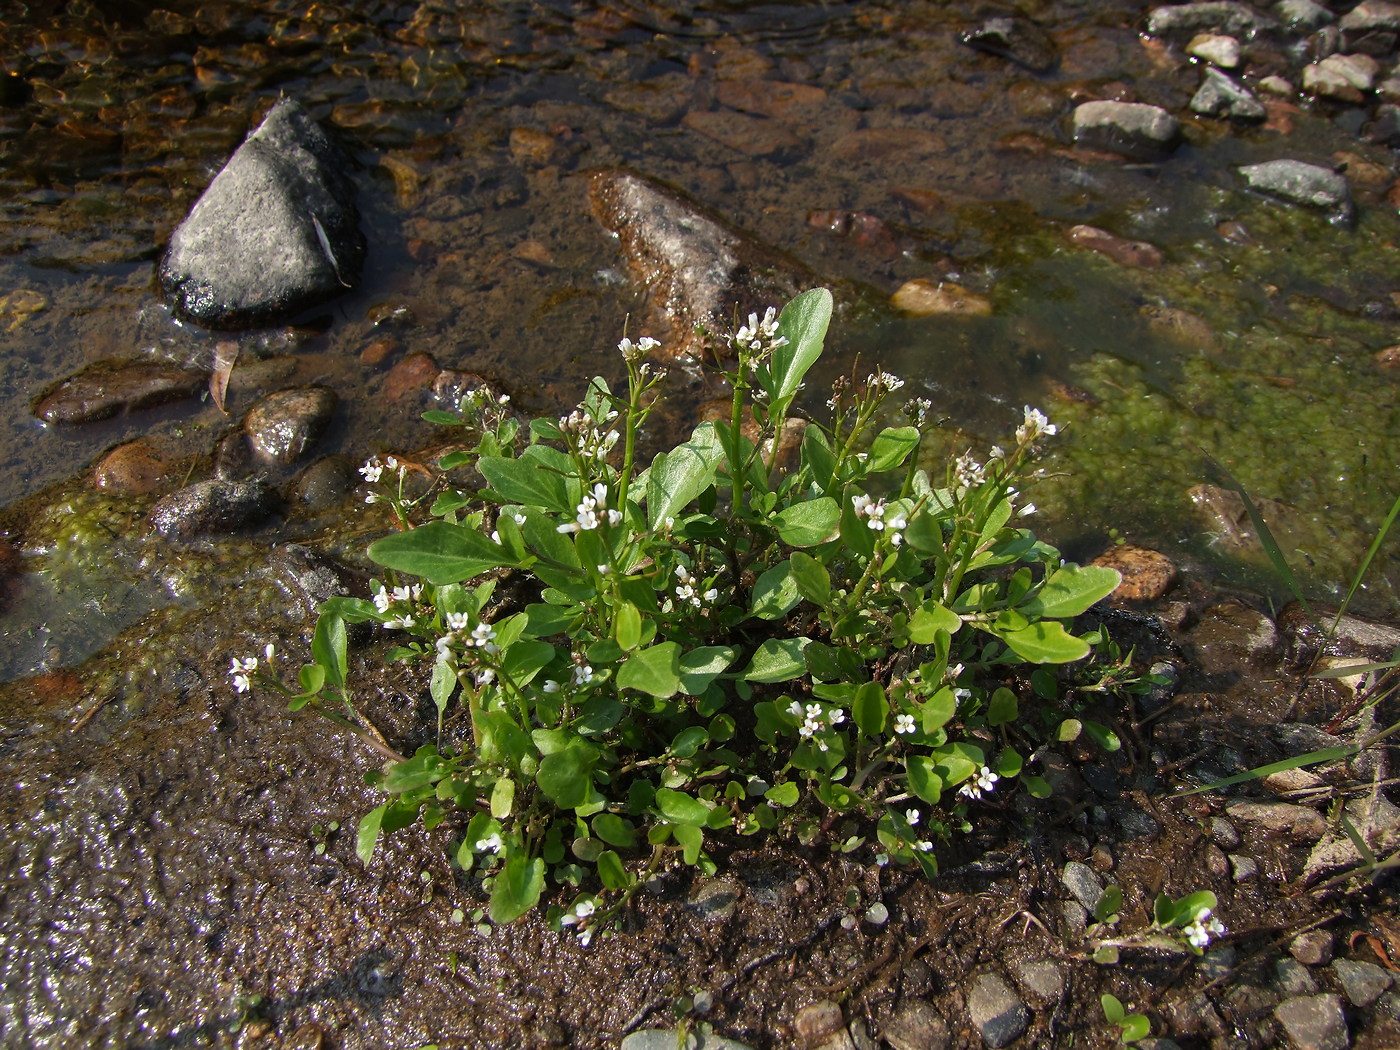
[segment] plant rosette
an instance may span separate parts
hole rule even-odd
[[[900,380],[882,371],[835,384],[826,424],[793,415],[794,399],[821,352],[833,305],[829,292],[817,288],[741,326],[715,356],[733,395],[727,419],[699,423],[688,440],[643,462],[637,443],[666,377],[647,359],[655,340],[621,341],[628,386],[620,395],[595,378],[574,412],[522,425],[491,394],[468,395],[458,413],[428,413],[429,421],[464,428],[464,448],[440,460],[441,470],[472,467],[483,486],[473,492],[441,487],[428,509],[404,499],[402,481],[369,462],[373,500],[391,503],[400,529],[370,545],[369,557],[385,571],[368,600],[337,598],[323,604],[308,663],[294,686],[241,663],[235,668],[351,730],[387,760],[368,780],[388,797],[359,823],[358,853],[368,863],[381,836],[420,821],[428,829],[450,819],[460,831],[454,859],[489,887],[491,920],[505,924],[536,907],[550,883],[573,902],[548,909],[551,922],[591,938],[650,876],[677,859],[709,872],[715,836],[785,833],[813,842],[839,823],[842,849],[872,848],[881,860],[936,872],[936,844],[972,824],[977,807],[1018,790],[1043,798],[1050,785],[1027,769],[1036,749],[1071,721],[1110,741],[1107,729],[1070,718],[1088,693],[1140,689],[1145,681],[1097,630],[1076,635],[1072,622],[1120,582],[1116,570],[1069,564],[1024,526],[1039,444],[1057,428],[1028,406],[1007,448],[958,455],[935,480],[918,463],[936,424],[922,398],[903,405],[904,424],[893,425]],[[390,657],[431,664],[430,692],[439,714],[437,742],[401,756],[357,712],[346,676],[346,624],[374,622],[402,639]],[[784,440],[798,434],[796,465],[783,463]]]

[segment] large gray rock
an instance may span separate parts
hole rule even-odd
[[[1340,998],[1333,994],[1301,996],[1285,1000],[1275,1009],[1275,1016],[1285,1029],[1292,1046],[1300,1050],[1343,1050],[1350,1045],[1345,1017],[1342,1010]]]
[[[1349,185],[1345,177],[1327,168],[1291,159],[1282,159],[1241,167],[1239,171],[1249,188],[1287,202],[1328,211],[1338,218],[1350,218],[1351,204]]]
[[[1146,104],[1099,100],[1082,103],[1075,110],[1072,117],[1072,130],[1075,143],[1093,149],[1106,150],[1136,160],[1155,160],[1165,155],[1177,146],[1181,128],[1177,119],[1159,107]]]
[[[700,355],[705,339],[695,331],[698,324],[712,333],[727,332],[736,313],[740,318],[784,303],[817,281],[800,263],[763,244],[670,187],[624,170],[603,170],[591,176],[590,201],[600,222],[616,234],[633,277],[647,289],[658,324],[642,333],[662,338],[659,353],[668,359]]]
[[[261,480],[239,481],[224,481],[215,479],[198,482],[164,497],[153,506],[148,517],[154,530],[170,540],[191,540],[204,535],[233,533],[256,525],[269,515],[277,504],[277,497]]]
[[[1029,1025],[1030,1011],[1011,987],[1000,975],[988,972],[980,975],[976,980],[968,996],[968,1012],[985,1045],[994,1050],[1007,1045],[1019,1037]]]
[[[280,100],[219,173],[173,235],[159,272],[160,283],[180,314],[204,327],[228,329],[280,322],[333,297],[356,280],[364,258],[365,242],[359,231],[353,185],[345,174],[346,161],[325,133],[295,101]]]

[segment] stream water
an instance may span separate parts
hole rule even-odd
[[[828,375],[846,371],[855,355],[898,374],[948,418],[950,449],[981,448],[1005,438],[1031,403],[1065,426],[1037,499],[1045,530],[1077,556],[1092,556],[1116,535],[1227,574],[1243,573],[1188,495],[1214,456],[1256,497],[1285,503],[1283,546],[1315,593],[1338,593],[1394,497],[1400,449],[1395,370],[1376,355],[1396,342],[1400,221],[1387,196],[1394,155],[1359,136],[1368,108],[1291,98],[1277,101],[1266,126],[1244,127],[1189,114],[1201,67],[1140,36],[1146,3],[1027,0],[1014,8],[1048,28],[1060,56],[1056,70],[1038,74],[960,44],[957,34],[987,14],[982,5],[940,0],[780,3],[607,0],[332,4],[285,1],[73,3],[8,4],[0,41],[0,488],[10,533],[41,569],[58,544],[33,541],[34,522],[80,514],[71,494],[102,450],[136,435],[155,435],[197,476],[212,445],[250,401],[235,388],[227,417],[206,398],[75,427],[41,426],[30,407],[43,389],[98,359],[155,359],[209,365],[216,337],[173,319],[153,283],[155,263],[172,228],[277,95],[296,96],[351,149],[370,255],[362,283],[299,327],[240,336],[243,360],[293,354],[296,381],[331,385],[342,407],[319,452],[354,457],[429,443],[419,403],[397,397],[389,369],[414,351],[489,378],[535,414],[567,409],[590,374],[618,372],[613,344],[645,304],[585,201],[585,172],[619,164],[669,182],[846,289],[854,306],[837,323]],[[73,661],[162,601],[132,584],[111,630],[90,627],[110,616],[108,579],[96,590],[51,588],[7,617],[6,631],[33,644],[5,676]],[[1158,165],[1131,164],[1070,150],[1065,121],[1074,102],[1088,97],[1137,98],[1186,117],[1186,144]],[[1243,192],[1236,166],[1281,157],[1348,168],[1359,212],[1352,227]],[[894,290],[910,279],[953,281],[991,300],[990,316],[908,318],[887,304]],[[1070,244],[1065,231],[1082,222],[1158,246],[1166,258],[1159,268],[1130,268]],[[1250,75],[1293,70],[1309,44],[1267,41],[1249,48]],[[336,516],[286,523],[295,539],[354,527],[350,503]],[[1395,568],[1383,557],[1367,594],[1374,607],[1394,607]],[[52,623],[87,604],[81,636],[55,656]]]

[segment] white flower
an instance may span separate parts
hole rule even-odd
[[[916,848],[922,852],[931,852],[933,848],[932,842],[927,840],[920,840],[916,842]]]
[[[392,600],[385,589],[381,588],[374,593],[373,598],[373,602],[378,612],[383,613],[387,612],[389,606]]]
[[[624,337],[618,344],[618,349],[627,361],[635,363],[643,358],[652,350],[660,345],[658,340],[645,336],[640,338],[635,344],[628,338]]]
[[[589,946],[593,937],[594,931],[591,926],[581,930],[579,934],[579,941],[581,946],[585,947]]]
[[[516,526],[523,526],[526,522],[527,519],[525,514],[518,512],[511,514]]]
[[[1035,503],[1027,503],[1018,513],[1018,517],[1025,517],[1035,514],[1037,509]]]
[[[471,631],[471,644],[482,647],[488,646],[497,638],[497,633],[491,625],[481,622]]]
[[[446,615],[445,620],[450,630],[463,630],[469,625],[471,618],[470,614],[466,612],[454,612]]]
[[[998,774],[994,773],[990,768],[984,765],[974,776],[959,789],[959,794],[972,799],[981,799],[984,793],[992,791],[996,782],[1000,779]]]
[[[256,670],[258,663],[258,657],[250,657],[240,660],[240,658],[233,657],[230,673],[235,691],[239,693],[249,692],[251,685],[251,680],[249,676]]]
[[[921,818],[920,812],[914,808],[910,808],[905,814],[907,822],[911,827],[917,825]]]
[[[882,370],[878,373],[870,375],[867,379],[867,385],[873,392],[882,388],[891,393],[905,385],[904,381],[893,375]]]
[[[899,714],[895,720],[895,732],[898,734],[913,734],[916,730],[915,721],[912,715],[908,714]]]
[[[1052,436],[1057,433],[1058,427],[1050,423],[1045,415],[1027,404],[1024,408],[1024,423],[1014,432],[1019,445],[1029,445],[1042,436]]]
[[[593,670],[591,666],[587,664],[580,664],[574,668],[574,685],[581,686],[590,683],[593,679]]]
[[[705,602],[712,603],[717,600],[719,596],[719,592],[717,588],[712,588],[703,593],[702,597]]]
[[[275,649],[274,643],[268,643],[265,647],[264,652],[265,658],[270,662],[274,659]]]
[[[359,468],[359,472],[363,475],[368,482],[377,483],[380,479],[382,473],[383,467],[377,457],[372,457]]]
[[[410,629],[416,622],[414,617],[405,614],[397,617],[391,617],[383,621],[382,626],[386,629]]]
[[[487,685],[495,680],[495,674],[494,670],[487,668],[478,672],[475,677],[475,684],[479,686]]]
[[[542,692],[548,695],[558,694],[562,687],[558,681],[552,680],[546,680],[541,687]]]
[[[970,453],[965,453],[956,459],[953,466],[955,479],[958,485],[965,488],[971,488],[982,484],[986,480],[985,469]]]
[[[486,838],[477,841],[474,848],[478,851],[486,851],[497,853],[503,848],[503,841],[498,833],[493,833]]]
[[[607,514],[608,520],[610,525],[615,526],[619,525],[623,519],[623,515],[621,511],[614,509],[608,509]]]

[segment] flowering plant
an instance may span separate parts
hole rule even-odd
[[[426,513],[403,497],[403,471],[386,485],[373,461],[374,499],[391,503],[402,528],[368,549],[385,573],[369,600],[338,598],[324,604],[312,653],[291,703],[331,713],[384,751],[389,747],[355,717],[346,684],[346,623],[370,621],[404,636],[395,656],[430,664],[439,740],[409,756],[394,755],[371,779],[389,798],[360,822],[357,848],[367,863],[381,834],[415,823],[458,823],[457,864],[483,874],[493,922],[508,922],[536,906],[550,881],[574,896],[549,910],[550,921],[590,939],[643,882],[677,857],[708,872],[714,836],[782,831],[935,873],[934,843],[967,826],[971,806],[1018,787],[1040,797],[1050,789],[1026,764],[1052,724],[1046,717],[1078,688],[1103,688],[1103,661],[1087,660],[1100,635],[1072,633],[1070,622],[1117,586],[1113,569],[1071,565],[1017,522],[1035,508],[1021,499],[1041,440],[1056,428],[1028,406],[1009,450],[992,449],[983,464],[965,452],[936,479],[920,468],[919,453],[936,424],[924,399],[905,404],[906,425],[887,425],[901,381],[885,372],[835,384],[827,425],[792,414],[802,380],[821,352],[833,302],[820,288],[744,324],[715,355],[733,396],[725,419],[698,424],[688,440],[643,462],[636,446],[666,375],[647,360],[655,340],[621,341],[628,389],[617,395],[596,378],[574,412],[522,426],[492,394],[470,394],[457,413],[428,413],[430,421],[467,427],[473,446],[443,458],[441,468],[472,467],[484,484],[477,492],[443,490]],[[1021,716],[1028,684],[1038,703],[1037,718]],[[463,716],[443,731],[449,708]]]

